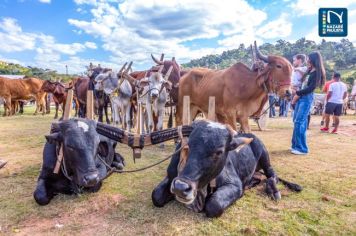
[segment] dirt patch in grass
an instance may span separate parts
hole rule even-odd
[[[96,194],[96,196],[87,200],[87,201],[81,203],[81,206],[76,206],[69,211],[59,212],[57,216],[52,218],[35,217],[22,221],[17,227],[12,229],[13,231],[18,232],[18,235],[28,235],[32,234],[37,235],[53,233],[54,234],[60,234],[66,231],[70,231],[76,234],[83,235],[95,235],[100,232],[107,231],[110,226],[105,218],[108,214],[120,204],[125,199],[121,194],[111,195],[102,195]]]

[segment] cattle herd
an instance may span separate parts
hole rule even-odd
[[[39,112],[46,113],[47,94],[51,94],[56,107],[55,118],[58,118],[58,110],[60,105],[64,108],[68,89],[74,89],[74,96],[75,116],[86,117],[86,98],[88,90],[94,90],[95,112],[98,116],[98,121],[103,123],[104,115],[107,123],[113,122],[116,127],[120,125],[129,132],[136,125],[138,102],[145,108],[143,113],[144,119],[145,132],[149,132],[162,129],[165,107],[175,107],[176,113],[176,126],[181,125],[183,96],[191,96],[191,115],[193,120],[200,112],[207,116],[209,96],[214,96],[216,100],[216,117],[218,122],[229,124],[235,129],[237,129],[236,123],[240,123],[242,132],[250,132],[248,118],[260,116],[263,108],[267,101],[267,91],[274,91],[281,97],[290,94],[289,87],[292,67],[288,60],[279,56],[264,56],[255,45],[256,54],[258,59],[264,62],[266,66],[251,69],[242,63],[237,63],[224,70],[216,70],[205,68],[182,69],[173,56],[172,60],[164,60],[164,54],[158,59],[151,55],[156,65],[147,70],[130,72],[132,63],[126,64],[116,73],[111,69],[90,65],[87,69],[87,76],[74,78],[68,83],[45,81],[34,78],[14,79],[8,79],[0,77],[0,98],[4,99],[5,117],[14,114],[19,103],[25,100],[35,99],[37,106],[35,114]],[[172,108],[171,110],[168,128],[172,126]],[[111,104],[111,119],[108,111]]]
[[[51,133],[46,136],[47,142],[44,147],[42,167],[34,195],[36,202],[41,205],[47,205],[57,193],[71,194],[85,190],[98,191],[104,179],[112,169],[122,170],[124,166],[124,158],[114,150],[118,142],[126,144],[132,148],[138,148],[178,138],[176,150],[167,169],[167,176],[152,192],[152,200],[155,206],[161,207],[174,198],[196,212],[204,211],[208,217],[216,217],[221,215],[225,209],[242,196],[246,188],[256,185],[259,181],[253,175],[261,169],[266,177],[266,194],[277,201],[282,197],[276,186],[279,180],[291,190],[300,191],[300,186],[281,179],[275,173],[271,166],[267,149],[258,138],[250,133],[248,118],[261,116],[269,92],[275,92],[281,97],[290,95],[289,89],[291,80],[292,66],[288,60],[282,57],[272,55],[266,56],[261,53],[255,43],[254,49],[260,66],[250,68],[242,63],[237,63],[226,69],[218,70],[204,68],[182,69],[174,58],[165,61],[163,53],[159,59],[151,55],[155,65],[144,71],[131,71],[132,62],[124,64],[117,74],[111,69],[90,65],[87,69],[87,76],[76,78],[66,84],[30,78],[19,80],[10,80],[0,77],[0,97],[4,98],[5,116],[15,113],[15,105],[17,101],[35,98],[38,111],[46,112],[46,93],[52,94],[56,107],[55,119],[58,117],[58,108],[62,103],[64,111],[68,89],[72,89],[74,93],[73,105],[79,118],[60,121],[52,124]],[[200,113],[208,115],[209,97],[215,97],[216,108],[215,112],[216,122],[205,120],[194,121],[192,125],[182,125],[183,96],[190,96],[190,112],[192,120]],[[88,89],[93,91],[98,122],[86,119],[87,93]],[[146,128],[139,134],[133,135],[130,130],[141,121],[137,115],[139,106],[144,107],[141,124]],[[171,107],[169,129],[163,129],[163,121],[166,107]],[[176,127],[172,128],[173,107],[177,110],[175,114]],[[182,158],[182,150],[188,150],[186,158]],[[189,137],[186,144],[180,141],[184,137]],[[236,123],[240,124],[240,134],[236,133],[237,127]],[[107,115],[110,103],[112,118]],[[103,124],[104,114],[107,125]]]

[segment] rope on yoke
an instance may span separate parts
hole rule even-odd
[[[183,146],[178,149],[172,154],[165,158],[155,163],[148,166],[132,170],[120,170],[116,168],[114,168],[110,166],[102,159],[100,155],[98,155],[99,160],[103,162],[103,163],[109,170],[109,171],[105,177],[102,180],[106,179],[114,173],[131,173],[138,172],[151,168],[160,164],[166,161],[171,158],[176,154],[180,152],[186,146]]]

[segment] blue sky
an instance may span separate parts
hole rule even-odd
[[[168,1],[136,0],[0,0],[0,60],[15,62],[24,65],[37,66],[64,72],[67,64],[70,73],[81,73],[90,62],[117,69],[126,61],[134,61],[134,69],[146,69],[153,65],[150,53],[158,55],[163,52],[168,57],[174,56],[181,63],[210,54],[220,53],[229,49],[237,48],[241,42],[249,46],[255,39],[260,44],[266,42],[274,43],[279,39],[294,41],[302,37],[320,42],[317,30],[318,18],[317,14],[320,7],[347,7],[349,12],[349,34],[347,38],[356,44],[356,32],[351,29],[356,29],[356,2],[351,0],[336,1],[332,0],[286,0],[274,1],[252,0],[248,1],[240,0],[172,0]],[[325,38],[329,40],[340,40],[340,38]]]

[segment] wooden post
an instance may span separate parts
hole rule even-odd
[[[87,118],[93,120],[94,118],[94,111],[93,90],[88,90],[87,93],[87,97],[86,110],[86,114]]]
[[[137,92],[137,122],[136,120],[137,126],[136,133],[140,135],[143,134],[143,128],[142,117],[143,113],[141,100],[140,102],[139,100],[139,96]],[[137,148],[134,148],[133,151],[133,158],[135,163],[135,159],[140,158],[141,158],[141,149]]]
[[[138,102],[137,109],[137,128],[136,133],[140,135],[144,132],[141,131],[143,130],[142,127],[142,103],[140,102]]]
[[[188,156],[189,147],[187,146],[188,142],[188,138],[187,137],[183,137],[181,141],[181,146],[186,146],[181,150],[180,157],[180,161],[178,167],[178,173],[180,173],[183,169],[186,163]],[[189,125],[191,124],[190,111],[190,97],[188,96],[184,96],[183,101],[183,114],[182,121],[183,125]]]
[[[65,106],[64,111],[63,120],[68,120],[70,118],[72,109],[73,95],[73,90],[71,89],[69,89],[67,95],[66,103]]]
[[[216,121],[215,106],[215,98],[214,96],[210,96],[209,99],[208,115],[208,119],[212,121]]]
[[[183,101],[183,115],[182,119],[183,125],[190,125],[191,121],[190,114],[190,97],[188,96],[184,96]]]
[[[72,109],[73,95],[73,90],[71,89],[69,90],[68,90],[66,102],[64,110],[63,120],[67,120],[70,118]],[[53,173],[58,174],[60,169],[61,163],[63,159],[63,146],[61,146],[59,152],[57,159],[57,161],[55,167],[53,171]]]

